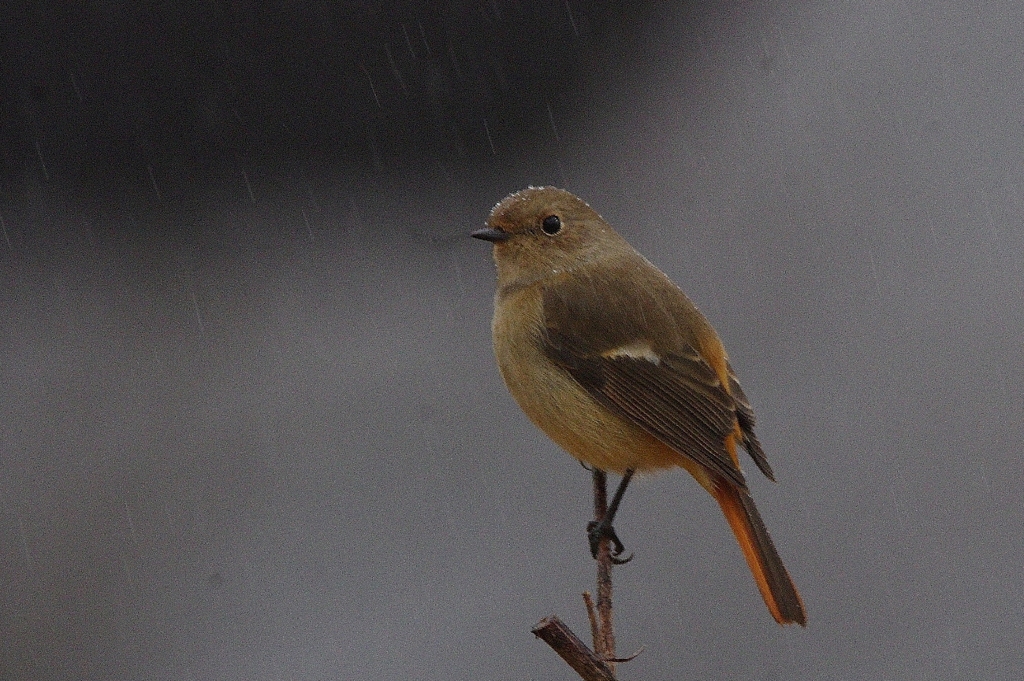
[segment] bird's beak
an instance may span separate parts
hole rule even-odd
[[[495,243],[499,243],[508,240],[512,236],[510,233],[500,229],[487,227],[477,230],[470,234],[471,237]]]

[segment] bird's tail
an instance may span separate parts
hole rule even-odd
[[[727,481],[721,480],[715,487],[713,492],[736,537],[764,600],[773,617],[781,624],[796,623],[806,627],[806,615],[802,600],[771,539],[752,498],[745,489],[739,488]]]

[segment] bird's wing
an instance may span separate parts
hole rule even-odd
[[[546,355],[575,379],[596,400],[621,417],[645,429],[668,446],[743,488],[746,484],[743,475],[725,447],[726,437],[736,429],[738,417],[737,403],[722,384],[713,368],[676,328],[680,326],[678,316],[671,310],[676,294],[686,305],[691,305],[674,285],[669,293],[660,282],[640,282],[628,291],[611,289],[579,276],[544,290],[545,332],[540,340]],[[652,343],[650,337],[671,338],[668,343]]]
[[[736,403],[736,413],[742,436],[742,444],[755,463],[765,476],[774,482],[775,480],[774,474],[758,439],[753,431],[755,420],[752,408],[738,381],[731,364],[726,363],[730,385],[730,393]]]

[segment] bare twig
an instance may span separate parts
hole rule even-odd
[[[613,663],[624,663],[629,662],[635,659],[645,650],[646,646],[642,646],[634,653],[626,657],[614,658],[615,659],[606,660],[606,662]]]
[[[592,651],[556,616],[545,618],[531,631],[550,646],[586,681],[615,681],[615,663],[631,660],[635,655],[628,658],[616,658],[612,611],[612,587],[611,570],[615,560],[612,551],[612,543],[608,536],[601,536],[598,543],[596,604],[589,591],[583,593],[591,628],[594,650]],[[608,512],[607,489],[607,475],[602,471],[593,468],[594,509],[595,523],[600,523]]]
[[[584,591],[582,595],[585,603],[591,630],[591,640],[595,642],[598,641],[600,635],[600,631],[595,606],[591,593],[588,591]]]
[[[596,655],[605,660],[615,659],[615,643],[612,616],[612,583],[611,574],[612,564],[611,541],[606,537],[601,537],[599,544],[597,558],[597,584],[596,601],[598,620],[598,635],[593,642]],[[595,468],[593,472],[594,502],[594,520],[599,523],[605,518],[607,508],[606,473]],[[614,663],[611,668],[614,675]]]
[[[543,619],[533,628],[532,633],[543,640],[585,681],[615,681],[614,672],[600,657],[596,655],[556,616],[552,616]]]

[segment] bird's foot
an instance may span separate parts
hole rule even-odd
[[[624,545],[618,537],[612,525],[604,521],[590,521],[587,525],[587,533],[592,556],[597,559],[600,544],[602,539],[607,539],[611,544],[611,560],[613,564],[620,565],[630,562],[633,558],[633,553],[624,558],[618,558],[625,550]]]

